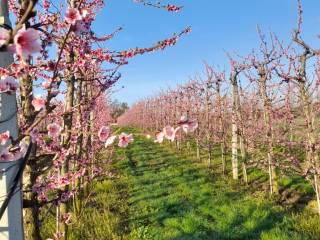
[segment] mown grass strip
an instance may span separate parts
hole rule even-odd
[[[218,175],[214,170],[210,172],[205,164],[197,162],[191,157],[176,154],[166,146],[159,145],[141,137],[136,137],[134,144],[127,149],[117,151],[116,158],[109,170],[117,172],[119,178],[98,183],[96,187],[96,193],[79,224],[73,227],[72,239],[112,239],[149,240],[220,239],[289,239],[320,239],[320,233],[319,218],[306,212],[294,214],[270,200],[261,192],[252,193],[248,187],[242,186]]]

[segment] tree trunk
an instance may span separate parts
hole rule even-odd
[[[34,239],[36,240],[41,239],[40,232],[39,211],[38,202],[36,194],[32,192],[32,188],[35,183],[38,176],[38,170],[36,154],[36,144],[34,144],[30,157],[29,161],[26,167],[23,178],[24,184],[25,194],[25,198],[30,201],[32,206],[29,208],[24,209],[24,215],[25,229],[26,239]],[[20,80],[21,106],[22,104],[23,121],[25,122],[26,126],[30,126],[34,119],[35,114],[34,109],[32,105],[33,95],[33,91],[32,80],[30,76],[24,75]]]
[[[226,145],[225,128],[223,116],[223,112],[222,108],[223,108],[221,95],[220,88],[220,82],[218,81],[216,81],[216,90],[218,105],[218,114],[219,132],[220,143],[221,155],[222,173],[224,176],[226,173]]]
[[[62,147],[67,150],[70,146],[70,141],[72,126],[73,113],[74,99],[74,86],[75,80],[74,76],[70,76],[66,81],[67,89],[65,100],[65,105],[63,121]],[[61,202],[60,206],[59,207],[59,218],[61,218],[57,220],[61,221],[61,219],[65,214],[69,212],[69,203],[65,202]],[[63,163],[61,168],[60,171],[60,176],[62,176],[66,175],[69,171],[69,164],[70,156],[67,156]],[[68,226],[64,222],[59,224],[59,232],[63,234],[64,235],[64,239],[67,240],[68,238]],[[63,190],[65,192],[69,191],[69,186],[65,186]]]
[[[225,175],[226,173],[226,148],[225,141],[222,141],[220,146],[221,148],[221,153],[222,169],[222,174]]]
[[[237,123],[239,119],[238,120],[239,113],[238,115],[239,109],[239,104],[238,99],[239,101],[239,96],[237,78],[236,74],[232,74],[231,76],[232,92],[232,168],[233,178],[234,180],[238,180],[238,140],[239,136],[238,123]]]
[[[78,216],[81,211],[82,207],[83,192],[81,188],[81,178],[78,178],[75,183],[75,187],[77,190],[77,192],[73,199],[74,211]],[[79,171],[81,167],[81,166],[77,165],[77,164],[82,157],[83,132],[78,131],[77,135],[76,152],[76,156],[74,170]],[[81,102],[82,96],[82,81],[78,79],[77,90],[77,94],[76,92],[77,98],[77,123],[81,124],[82,120]]]
[[[317,135],[314,124],[314,117],[312,99],[311,95],[308,90],[306,76],[306,70],[307,52],[306,54],[301,55],[299,59],[300,64],[298,84],[299,88],[300,100],[301,101],[305,117],[307,127],[306,132],[307,130],[307,138],[306,136],[307,144],[307,150],[306,148],[307,155],[307,159],[308,165],[317,171],[319,164],[319,160],[318,151],[316,147],[317,143],[316,137]],[[315,174],[315,180],[317,183],[317,177]],[[316,192],[318,199],[320,194]],[[318,189],[318,185],[315,189],[317,191]]]
[[[92,147],[92,137],[90,133],[92,132],[93,128],[93,124],[94,114],[92,110],[90,109],[89,117],[88,122],[86,126],[86,132],[84,136],[84,140],[85,138],[86,140],[84,144],[85,151],[84,149],[86,159],[90,159],[90,154]],[[89,102],[91,101],[93,94],[93,90],[91,85],[87,82],[85,86],[86,97],[86,101]],[[87,184],[84,186],[83,193],[84,197],[88,196],[90,193],[90,188],[89,184]],[[90,172],[86,172],[86,174],[84,177],[84,178],[89,177]]]
[[[208,165],[210,168],[211,164],[212,158],[211,150],[212,150],[210,133],[210,106],[209,108],[210,100],[209,87],[209,83],[206,83],[205,96],[205,112],[206,130],[206,139],[207,143],[208,157]]]
[[[248,183],[247,168],[245,162],[242,163],[243,174],[243,178],[245,183],[248,184]]]
[[[259,70],[260,80],[259,78],[260,88],[260,92],[263,102],[263,109],[265,128],[265,134],[267,141],[267,145],[268,151],[267,156],[268,162],[269,182],[270,190],[270,194],[278,194],[278,186],[275,166],[274,163],[274,141],[271,117],[271,101],[268,96],[267,93],[266,85],[267,77],[264,66],[261,66]]]
[[[200,161],[201,160],[200,157],[200,145],[198,137],[196,140],[196,150],[197,160]]]

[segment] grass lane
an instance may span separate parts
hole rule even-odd
[[[122,239],[139,240],[148,239],[152,240],[225,239],[320,239],[319,218],[305,214],[294,214],[287,212],[281,207],[270,201],[260,192],[253,193],[243,186],[238,185],[211,172],[204,164],[196,162],[192,157],[177,155],[167,147],[159,145],[140,137],[136,137],[135,142],[126,150],[118,150],[115,160],[110,169],[118,174],[119,178],[97,184],[95,195],[85,212],[79,224],[73,227],[72,239]]]

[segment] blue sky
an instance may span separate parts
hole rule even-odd
[[[121,26],[125,29],[107,44],[110,49],[122,50],[134,47],[147,47],[160,40],[166,38],[175,32],[179,32],[186,26],[191,25],[192,33],[181,38],[175,46],[166,50],[137,57],[131,60],[129,64],[121,69],[122,78],[117,84],[113,98],[131,104],[140,99],[151,95],[170,86],[174,87],[178,83],[185,82],[194,75],[202,72],[204,60],[211,64],[218,65],[222,68],[226,67],[228,63],[224,50],[231,52],[235,51],[240,54],[245,55],[258,45],[258,39],[256,29],[258,23],[265,32],[271,30],[277,34],[280,39],[287,40],[296,24],[296,0],[168,0],[172,3],[185,6],[183,11],[176,14],[161,10],[143,6],[135,3],[131,0],[107,0],[105,9],[99,15],[94,27],[97,33],[111,33],[117,26]],[[303,32],[304,38],[319,47],[320,39],[316,37],[320,32],[320,0],[302,0],[304,9],[304,19]]]

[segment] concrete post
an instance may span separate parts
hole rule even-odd
[[[22,210],[22,193],[20,189],[21,185],[21,181],[20,180],[14,194],[10,201],[4,214],[0,221],[0,240],[24,240]],[[14,139],[18,138],[17,110],[17,103],[15,94],[10,95],[5,93],[0,93],[0,134],[8,130],[10,131],[10,136]],[[16,175],[19,165],[19,161],[7,162],[0,161],[0,206],[1,206],[12,183],[13,179]],[[11,26],[8,9],[8,0],[2,0],[0,3],[0,27],[7,26]],[[13,61],[13,55],[8,52],[0,52],[0,67],[8,67]]]

